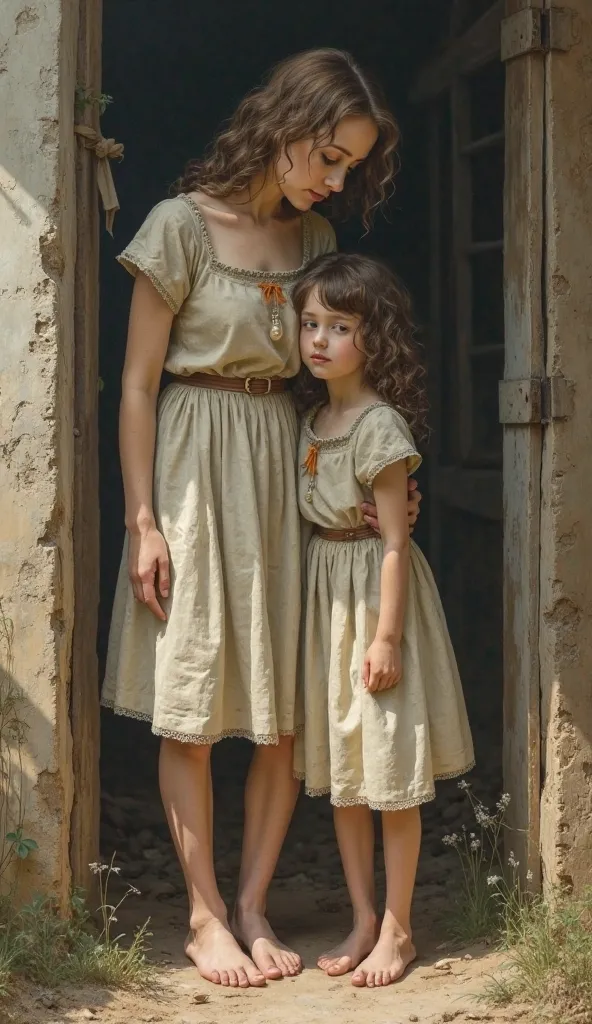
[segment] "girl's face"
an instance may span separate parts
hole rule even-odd
[[[322,380],[329,381],[359,373],[363,368],[365,357],[360,329],[360,319],[352,315],[328,309],[320,302],[315,288],[307,296],[301,315],[300,334],[300,348],[302,360],[314,377]]]
[[[284,196],[297,210],[306,211],[315,203],[328,198],[331,193],[342,191],[347,174],[368,156],[378,137],[377,127],[371,119],[363,116],[352,116],[340,120],[332,139],[315,149],[312,139],[305,139],[291,145],[279,159],[276,166],[277,179]]]

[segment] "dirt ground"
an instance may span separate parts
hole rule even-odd
[[[327,800],[300,799],[270,892],[269,916],[280,937],[302,954],[306,968],[299,978],[269,983],[264,990],[224,990],[201,980],[182,952],[187,923],[187,905],[182,876],[171,843],[158,794],[156,775],[156,746],[143,728],[120,722],[110,726],[104,753],[101,850],[104,861],[114,853],[122,878],[137,887],[143,895],[130,897],[118,915],[118,927],[128,935],[149,917],[151,956],[155,963],[159,988],[152,994],[115,993],[92,988],[53,992],[29,989],[21,993],[18,1024],[73,1024],[93,1019],[105,1024],[262,1024],[320,1024],[332,1017],[342,1024],[404,1024],[411,1021],[433,1024],[444,1022],[529,1020],[525,1010],[515,1006],[493,1012],[479,998],[491,976],[501,968],[503,958],[484,945],[462,948],[451,946],[448,917],[461,881],[456,853],[442,844],[442,835],[473,824],[467,802],[455,781],[440,784],[437,801],[422,808],[423,838],[413,915],[418,960],[401,982],[384,990],[355,990],[348,977],[331,980],[315,967],[317,956],[347,934],[350,922],[347,895],[333,831],[331,809]],[[242,790],[252,748],[235,741],[215,747],[213,770],[217,812],[215,842],[217,872],[223,897],[231,906],[239,864],[242,823]],[[491,748],[486,778],[475,776],[472,784],[478,796],[491,807],[500,796],[499,752]],[[378,831],[377,854],[377,887],[380,900],[385,892]]]
[[[434,895],[419,895],[416,902],[417,940],[420,958],[400,983],[385,990],[355,990],[347,978],[329,979],[315,967],[316,956],[340,937],[348,925],[348,912],[332,894],[299,891],[297,900],[289,891],[278,891],[271,902],[271,915],[284,938],[295,945],[304,957],[306,968],[299,978],[270,983],[265,990],[227,991],[202,981],[184,957],[185,907],[179,903],[145,902],[142,912],[152,917],[152,955],[157,963],[158,990],[152,994],[114,993],[90,987],[56,993],[34,989],[23,992],[18,1020],[24,1024],[71,1024],[91,1020],[106,1024],[256,1024],[323,1024],[332,1018],[342,1024],[403,1024],[413,1021],[429,1024],[476,1021],[531,1021],[524,1008],[513,1006],[501,1011],[488,1009],[478,998],[488,980],[501,966],[501,957],[484,946],[441,949],[433,919]],[[123,928],[137,922],[137,907],[121,918]],[[448,957],[448,966],[437,969],[435,965]]]

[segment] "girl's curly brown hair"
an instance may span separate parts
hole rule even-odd
[[[320,256],[311,262],[293,290],[292,301],[298,315],[302,315],[308,295],[315,289],[320,303],[328,309],[360,318],[359,331],[366,359],[364,370],[365,381],[386,402],[392,405],[405,419],[417,440],[426,440],[428,435],[427,420],[428,403],[424,380],[425,370],[419,359],[409,294],[393,272],[380,261],[356,254],[331,253]],[[303,411],[328,399],[326,383],[317,379],[303,365],[293,387],[297,403]]]
[[[214,140],[204,159],[191,161],[172,189],[173,194],[198,190],[212,197],[225,197],[248,188],[256,176],[268,173],[289,146],[304,139],[313,138],[315,148],[329,144],[341,119],[351,116],[370,116],[378,130],[378,138],[367,158],[348,175],[343,192],[331,200],[335,213],[347,217],[353,212],[361,212],[365,228],[369,227],[373,211],[385,201],[396,170],[396,147],[401,133],[379,87],[361,70],[348,53],[334,49],[316,49],[293,56],[276,65],[265,83],[248,94],[242,101],[228,124]]]

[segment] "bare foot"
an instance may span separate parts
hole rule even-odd
[[[214,917],[198,930],[191,930],[185,943],[185,954],[194,963],[202,977],[210,982],[224,986],[247,988],[251,986],[260,987],[265,985],[265,977],[249,958],[240,949],[227,924]]]
[[[416,957],[416,950],[409,938],[396,931],[391,927],[385,927],[384,923],[376,945],[370,954],[359,966],[352,977],[352,984],[359,987],[377,987],[389,985],[401,978],[409,965]]]
[[[250,952],[254,963],[268,980],[279,980],[283,977],[294,976],[302,971],[302,962],[300,956],[280,941],[274,933],[263,914],[252,911],[247,911],[235,908],[232,924],[232,930],[235,936]]]
[[[355,969],[360,963],[373,949],[377,940],[377,926],[376,919],[371,919],[366,922],[356,924],[344,942],[320,956],[317,962],[318,966],[330,976],[338,976],[343,975]]]

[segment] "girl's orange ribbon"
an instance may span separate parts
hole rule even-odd
[[[311,477],[313,477],[317,474],[318,452],[318,447],[313,444],[310,444],[303,466],[308,472]]]
[[[271,282],[265,282],[258,285],[262,293],[263,300],[268,304],[275,302],[276,305],[280,305],[285,304],[286,299],[281,288],[277,283]]]

